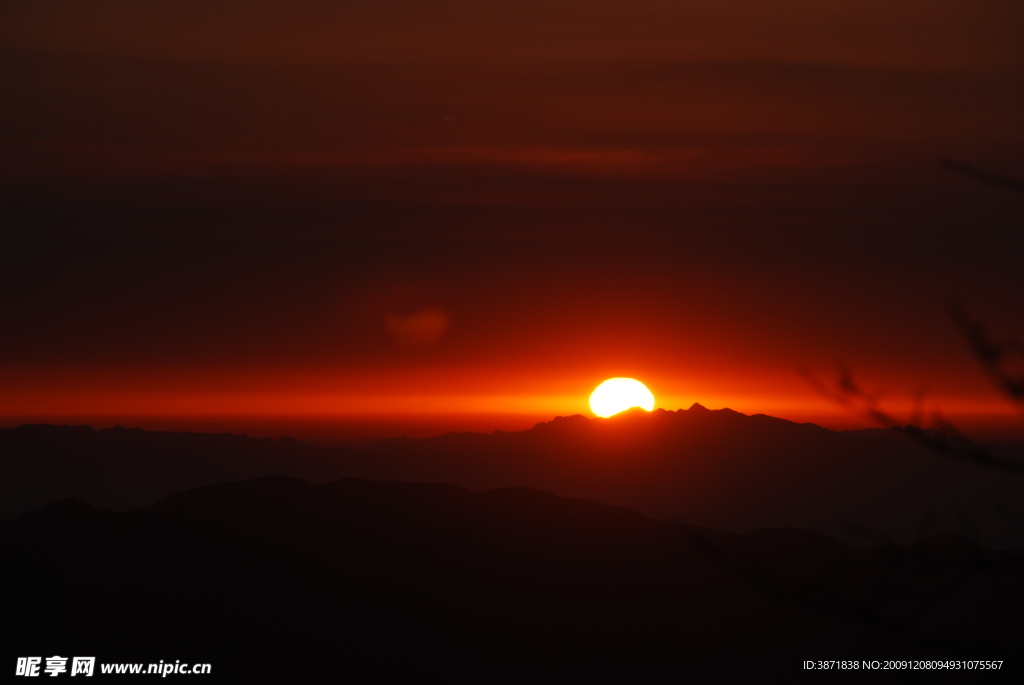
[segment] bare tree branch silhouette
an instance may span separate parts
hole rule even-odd
[[[988,653],[1014,653],[1024,632],[1024,555],[1021,551],[993,552],[971,543],[956,560],[913,546],[901,546],[875,531],[863,530],[876,546],[832,558],[810,575],[800,578],[744,548],[694,526],[677,525],[682,535],[695,547],[760,590],[789,603],[804,606],[873,627],[894,638],[910,640],[926,648],[959,651],[982,648]],[[804,365],[797,369],[814,391],[827,400],[881,427],[895,429],[937,454],[1005,472],[1024,473],[1024,461],[999,457],[991,448],[965,438],[953,423],[935,410],[928,421],[924,411],[926,387],[915,390],[910,421],[904,422],[882,406],[882,392],[867,392],[844,361],[836,361],[833,380],[826,382]],[[946,310],[951,322],[967,343],[972,355],[1001,394],[1024,412],[1024,372],[1014,373],[1012,363],[1024,360],[1024,343],[1015,339],[997,340],[984,324],[970,317],[957,299],[949,300]],[[995,188],[1024,194],[1024,181],[987,172],[965,162],[942,158],[940,168]],[[972,607],[975,625],[972,638],[953,637],[934,627],[936,617],[959,602]],[[1000,504],[997,515],[1024,528],[1024,515]],[[928,515],[923,522],[918,538],[923,540],[934,527],[934,515]],[[977,526],[964,514],[960,523],[970,532]],[[852,586],[860,587],[860,593],[850,591]]]
[[[891,637],[909,639],[925,647],[949,650],[981,647],[1005,654],[1011,641],[1024,634],[1024,614],[1019,603],[1024,587],[1024,555],[1017,551],[999,553],[972,546],[956,561],[903,547],[865,530],[877,545],[862,555],[836,556],[809,577],[795,578],[738,547],[731,547],[696,529],[685,527],[684,534],[694,545],[763,591],[781,599],[878,628]],[[804,365],[797,369],[814,391],[829,401],[884,428],[894,428],[935,453],[1005,472],[1024,473],[1024,461],[1001,458],[991,448],[965,438],[952,422],[935,410],[929,421],[934,428],[925,428],[925,387],[916,390],[910,422],[903,422],[881,405],[882,392],[868,392],[843,360],[835,363],[834,377],[827,383]],[[1015,339],[997,340],[984,324],[970,317],[958,300],[950,300],[946,311],[957,331],[963,336],[972,354],[1001,395],[1024,411],[1024,373],[1014,373],[1011,364],[1024,359],[1024,344]],[[931,626],[937,608],[969,598],[978,609],[977,597],[987,597],[985,607],[974,619],[978,621],[973,640],[945,636]],[[1000,505],[996,514],[1024,528],[1024,515]],[[867,584],[866,594],[850,596],[848,579],[856,577]],[[919,538],[923,539],[934,525],[934,517],[925,518]],[[960,523],[969,531],[976,527],[965,515]]]
[[[947,305],[947,312],[954,324],[968,343],[973,356],[1000,392],[1024,411],[1024,372],[1014,372],[1010,366],[1014,360],[1024,362],[1024,343],[1013,338],[1000,341],[992,337],[986,325],[969,317],[960,302],[952,298]]]
[[[999,456],[989,447],[970,440],[963,436],[954,424],[937,411],[933,413],[930,422],[934,428],[926,428],[923,406],[925,391],[923,387],[915,391],[914,408],[909,421],[902,421],[882,407],[879,392],[869,393],[857,381],[850,367],[841,359],[835,364],[835,378],[830,384],[825,382],[803,364],[797,369],[813,390],[826,399],[884,428],[897,428],[920,444],[943,455],[968,461],[983,466],[1010,472],[1024,473],[1024,461]],[[986,326],[968,317],[958,301],[951,300],[946,310],[955,326],[967,342],[972,354],[1001,393],[1024,412],[1024,375],[1015,375],[1009,364],[1016,359],[1024,360],[1024,344],[1014,339],[999,341],[990,335]]]
[[[944,158],[939,160],[939,165],[942,169],[971,179],[988,186],[1018,193],[1024,193],[1024,182],[1012,177],[990,173],[966,162]]]

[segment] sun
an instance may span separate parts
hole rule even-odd
[[[639,407],[647,411],[653,411],[655,401],[652,392],[642,383],[634,378],[610,378],[600,384],[592,393],[589,401],[592,412],[599,417],[606,418],[633,407]]]

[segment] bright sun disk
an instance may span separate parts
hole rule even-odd
[[[647,411],[653,411],[655,401],[652,392],[642,383],[634,378],[610,378],[600,384],[592,393],[589,401],[592,412],[599,417],[606,418],[633,407],[639,407]]]

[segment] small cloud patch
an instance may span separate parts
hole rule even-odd
[[[435,343],[443,337],[450,325],[450,316],[442,309],[435,307],[424,307],[407,314],[388,313],[385,318],[385,327],[391,337],[401,344],[410,347],[424,347]]]

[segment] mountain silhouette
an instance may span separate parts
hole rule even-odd
[[[906,543],[943,532],[958,532],[987,547],[1024,546],[1024,474],[998,472],[929,449],[903,428],[833,431],[814,425],[693,405],[688,411],[633,411],[608,419],[563,416],[521,432],[453,433],[434,438],[381,440],[364,448],[316,447],[295,440],[115,429],[95,431],[86,427],[25,426],[0,431],[0,516],[10,518],[62,497],[77,496],[96,506],[120,510],[146,505],[187,488],[266,475],[289,475],[320,483],[346,477],[425,482],[447,482],[474,489],[527,486],[571,497],[581,497],[632,508],[656,519],[740,532],[766,527],[791,527],[817,531],[853,544]],[[1012,453],[1019,444],[998,448]]]
[[[988,552],[955,535],[934,537],[912,546],[856,549],[807,531],[768,530],[742,535],[660,522],[622,508],[516,487],[473,493],[454,485],[345,480],[320,485],[285,477],[269,477],[195,489],[124,514],[101,510],[69,498],[0,524],[0,545],[11,552],[0,573],[6,591],[0,599],[7,655],[95,654],[100,662],[211,662],[214,676],[233,682],[253,679],[296,682],[319,678],[379,681],[403,678],[498,682],[593,680],[740,682],[797,680],[805,659],[964,658],[1007,659],[1006,672],[1020,670],[1024,552]]]

